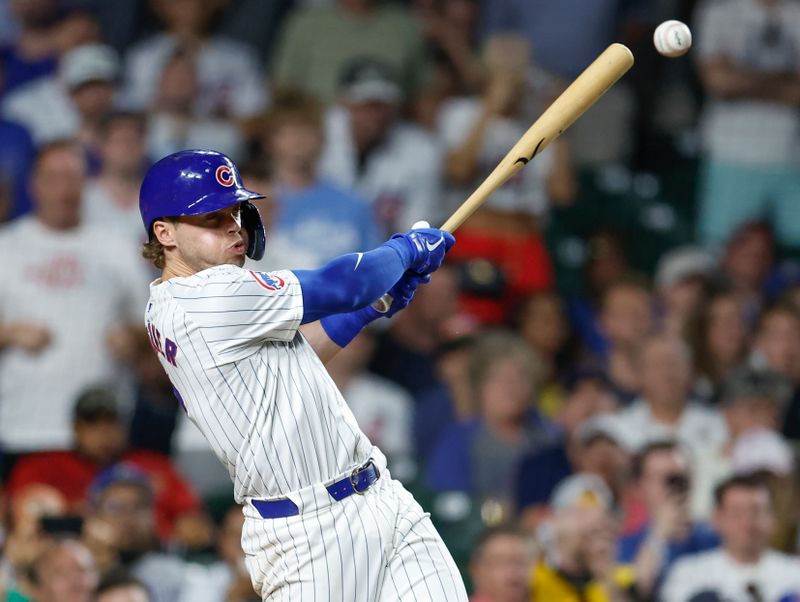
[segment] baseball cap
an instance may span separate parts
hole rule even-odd
[[[124,462],[120,462],[109,467],[98,474],[91,483],[89,489],[89,499],[93,504],[97,502],[99,497],[110,487],[115,485],[124,484],[134,485],[144,489],[151,497],[153,494],[152,484],[148,475],[142,470],[133,464]]]
[[[658,287],[670,286],[692,277],[712,278],[718,269],[718,262],[714,255],[703,248],[691,245],[686,245],[672,249],[663,255],[658,262],[656,271],[655,282]]]
[[[69,51],[62,59],[59,71],[60,79],[68,88],[73,89],[90,82],[100,81],[112,83],[118,79],[120,72],[120,65],[118,56],[115,50],[108,46],[100,44],[86,44]]]
[[[119,417],[119,406],[116,395],[111,389],[104,387],[94,387],[84,391],[77,399],[73,411],[73,420],[92,421],[102,418],[115,418]]]
[[[794,455],[791,446],[776,432],[765,429],[758,429],[744,433],[737,439],[732,451],[731,460],[734,474],[749,474],[764,471],[781,476],[787,476],[792,473],[794,464]]]
[[[339,82],[340,90],[347,99],[352,102],[382,102],[394,104],[401,100],[402,94],[394,69],[386,62],[370,57],[359,57],[348,62],[342,70]]]
[[[621,447],[625,447],[626,441],[621,431],[618,419],[613,414],[599,414],[591,417],[583,421],[578,427],[576,431],[576,437],[582,446],[586,446],[598,438],[604,438],[612,442]]]
[[[553,491],[550,502],[551,508],[555,511],[576,508],[581,509],[598,507],[607,510],[613,508],[613,496],[610,489],[603,479],[597,475],[588,473],[577,473],[562,480]]]

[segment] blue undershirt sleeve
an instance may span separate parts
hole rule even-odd
[[[305,324],[319,320],[329,315],[352,312],[367,306],[385,294],[401,277],[413,259],[413,251],[404,239],[391,239],[376,249],[365,253],[354,253],[338,257],[318,270],[293,270],[301,286],[303,298],[304,313],[301,323]]]

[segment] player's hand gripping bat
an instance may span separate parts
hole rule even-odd
[[[617,81],[623,75],[630,69],[634,61],[631,51],[622,44],[614,43],[601,53],[544,112],[523,135],[495,168],[478,187],[444,223],[440,228],[452,233],[465,222],[486,200],[494,191],[506,182],[562,133]],[[391,297],[385,295],[372,305],[384,314],[391,305]]]

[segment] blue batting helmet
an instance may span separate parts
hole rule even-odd
[[[257,261],[263,257],[265,246],[265,232],[258,209],[249,201],[264,198],[264,195],[252,192],[243,187],[237,168],[229,158],[221,153],[209,150],[184,150],[169,155],[156,162],[145,175],[140,191],[140,211],[144,227],[151,237],[153,222],[160,218],[209,213],[241,202],[242,227],[248,232],[249,240],[246,256]]]

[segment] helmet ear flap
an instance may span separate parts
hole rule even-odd
[[[256,261],[262,259],[265,251],[266,237],[264,226],[257,207],[249,201],[241,202],[240,210],[242,222],[242,226],[248,234],[249,241],[246,253],[247,257]]]

